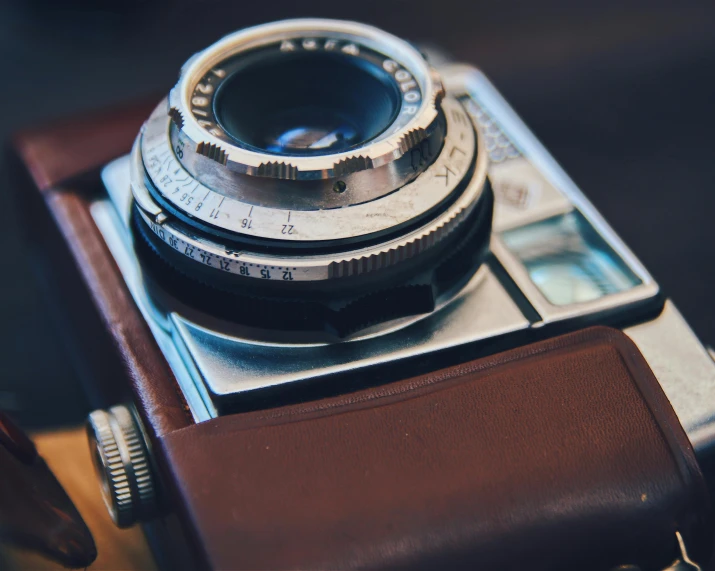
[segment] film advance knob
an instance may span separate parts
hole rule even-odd
[[[87,422],[87,429],[93,461],[100,483],[106,507],[117,526],[123,528],[128,527],[140,521],[149,520],[157,514],[157,502],[155,484],[148,452],[142,431],[132,412],[128,407],[120,405],[106,410],[96,410],[89,415]]]

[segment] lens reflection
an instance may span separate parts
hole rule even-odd
[[[269,53],[255,54],[223,83],[214,100],[216,118],[224,130],[242,146],[279,155],[324,155],[348,150],[375,138],[392,124],[400,109],[400,95],[398,86],[381,67],[368,61],[337,53],[312,52],[295,54]]]

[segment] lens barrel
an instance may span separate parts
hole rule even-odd
[[[367,25],[329,20],[291,20],[243,30],[223,39],[190,59],[166,102],[160,104],[142,129],[132,155],[132,188],[135,201],[134,228],[139,239],[138,249],[158,280],[190,300],[206,299],[206,287],[229,297],[220,306],[243,307],[231,319],[262,327],[330,331],[344,337],[375,323],[431,311],[437,302],[474,274],[487,250],[493,202],[486,178],[486,155],[470,118],[457,100],[445,96],[438,75],[410,44]]]

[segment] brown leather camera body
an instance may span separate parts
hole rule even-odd
[[[63,334],[72,337],[94,407],[133,401],[146,431],[160,485],[163,514],[144,526],[161,563],[168,568],[206,569],[359,568],[608,569],[620,565],[636,565],[644,569],[662,569],[678,556],[676,532],[681,533],[694,560],[706,561],[713,533],[708,492],[692,448],[658,382],[633,343],[617,329],[596,327],[421,374],[404,376],[381,386],[326,398],[194,422],[170,370],[136,306],[89,212],[89,203],[103,192],[98,170],[111,159],[126,153],[152,105],[139,104],[19,134],[14,141],[16,191],[35,245],[36,263],[64,319]]]

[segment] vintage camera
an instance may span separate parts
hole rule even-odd
[[[230,490],[241,488],[246,448],[226,440],[220,458],[184,453],[188,464],[216,464],[200,485],[187,481],[165,436],[201,427],[196,450],[205,449],[222,434],[250,431],[252,424],[236,429],[237,418],[279,418],[286,407],[308,407],[316,415],[324,403],[372,391],[391,391],[394,384],[525,347],[551,347],[550,342],[598,325],[618,329],[629,344],[619,363],[640,352],[673,409],[700,461],[707,462],[715,435],[715,364],[670,300],[663,298],[654,280],[478,69],[429,57],[405,41],[370,26],[350,22],[311,19],[278,22],[235,32],[188,60],[175,87],[146,120],[130,154],[110,162],[101,173],[106,192],[92,201],[89,211],[166,363],[190,418],[175,433],[147,417],[161,417],[162,403],[142,396],[146,387],[166,382],[149,376],[133,391],[140,413],[123,405],[91,414],[90,433],[109,508],[121,526],[150,519],[177,496],[184,530],[212,566],[223,567],[232,558],[212,541],[228,531],[219,524],[202,526],[201,498],[220,480],[231,479]],[[611,360],[591,365],[594,383],[601,383]],[[330,445],[305,433],[300,442],[319,449]],[[259,447],[266,453],[286,440],[266,438]],[[381,461],[364,461],[364,472],[381,471]],[[303,469],[299,463],[282,474],[286,482]],[[514,403],[512,425],[527,422]],[[583,451],[597,456],[596,433]],[[391,447],[382,435],[370,450]],[[233,515],[251,510],[237,500]],[[478,439],[487,422],[475,426],[472,438]],[[631,413],[625,408],[612,418],[626,419]],[[377,566],[378,557],[356,561]],[[648,492],[637,495],[647,505]]]

